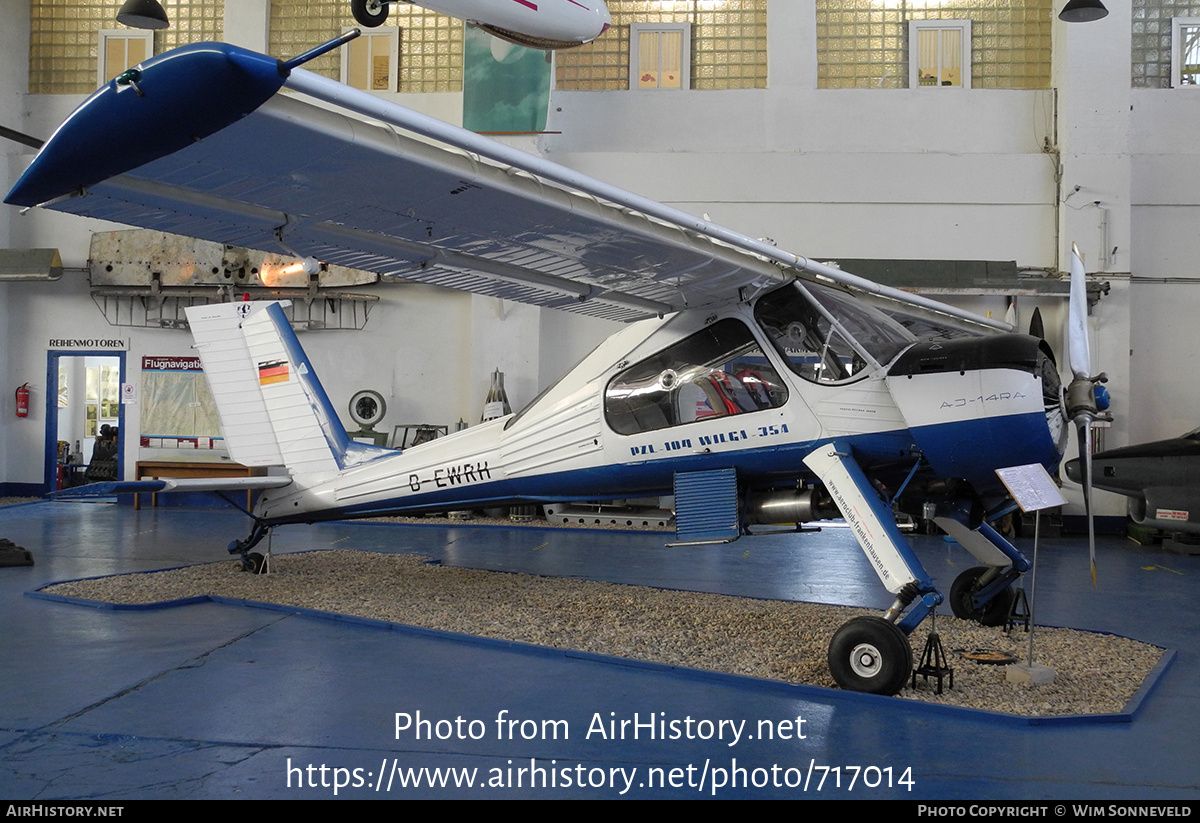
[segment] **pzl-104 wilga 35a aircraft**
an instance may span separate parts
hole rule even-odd
[[[611,17],[604,0],[468,0],[416,0],[415,4],[463,20],[500,38],[527,47],[549,50],[575,47],[593,41],[611,27]],[[390,5],[401,0],[351,0],[351,9],[356,22],[366,27],[378,27],[387,20]]]
[[[248,465],[286,467],[286,475],[237,481],[169,480],[124,484],[121,489],[261,488],[251,535],[232,546],[253,567],[262,557],[252,549],[273,526],[329,519],[522,503],[675,494],[680,543],[734,541],[754,524],[793,523],[841,516],[849,523],[895,604],[882,616],[853,619],[833,636],[828,659],[836,682],[849,689],[894,694],[912,670],[909,634],[944,599],[895,525],[892,507],[901,497],[936,504],[936,521],[980,560],[950,590],[954,612],[992,623],[1005,618],[1013,595],[1009,586],[1030,564],[986,522],[1013,506],[994,469],[1036,463],[1053,469],[1061,458],[1066,434],[1063,395],[1053,355],[1046,343],[981,317],[855,277],[351,89],[284,62],[224,44],[199,44],[157,56],[100,89],[57,130],[7,197],[8,201],[322,261],[630,323],[520,412],[401,452],[351,443],[278,303],[227,303],[191,309],[188,315],[233,459]]]

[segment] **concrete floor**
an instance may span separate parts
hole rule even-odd
[[[889,699],[636,664],[447,635],[232,604],[204,603],[152,610],[113,611],[31,598],[23,594],[53,581],[222,560],[225,542],[248,531],[248,520],[231,510],[142,509],[82,503],[36,503],[0,509],[0,533],[34,552],[36,566],[0,569],[0,798],[16,799],[315,798],[346,797],[747,797],[806,797],[937,799],[1200,799],[1200,615],[1200,560],[1104,537],[1099,548],[1100,590],[1092,591],[1084,548],[1078,540],[1047,541],[1039,559],[1038,622],[1120,633],[1177,650],[1177,657],[1136,713],[1122,722],[1037,723]],[[846,531],[746,539],[725,547],[667,549],[662,534],[335,523],[281,528],[273,539],[275,552],[341,547],[426,554],[447,564],[748,595],[884,607],[889,599]],[[748,721],[741,741],[692,739],[612,740],[587,731],[597,719],[633,720],[635,715],[685,723],[685,719]],[[916,549],[943,589],[972,560],[955,545],[919,537]],[[397,735],[395,716],[417,714],[448,739],[416,740],[411,728]],[[510,726],[512,739],[498,734],[497,716],[536,723]],[[793,739],[759,740],[760,720]],[[840,789],[832,771],[817,791],[822,767],[842,767]],[[867,767],[852,791],[847,786],[853,766]],[[784,722],[803,717],[803,740]],[[446,788],[428,786],[430,777],[449,779]],[[807,789],[783,784],[808,777]],[[409,774],[421,785],[400,787]]]

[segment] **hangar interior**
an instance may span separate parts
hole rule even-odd
[[[1198,365],[1178,356],[1177,330],[1188,327],[1193,297],[1189,134],[1200,104],[1189,85],[1170,88],[1170,19],[1187,17],[1188,8],[1152,2],[1118,6],[1098,26],[1051,25],[1046,8],[1015,8],[1010,19],[981,21],[971,30],[976,78],[971,87],[906,87],[901,12],[854,12],[856,3],[757,2],[610,4],[617,15],[700,21],[738,11],[721,36],[698,41],[693,89],[627,89],[627,73],[603,77],[630,54],[627,40],[604,41],[560,57],[545,134],[503,138],[564,165],[818,260],[1001,261],[1016,263],[1026,300],[1017,299],[1023,323],[1040,304],[1051,336],[1061,329],[1062,296],[1038,297],[1037,273],[1067,271],[1071,242],[1080,245],[1089,273],[1101,274],[1112,288],[1093,310],[1095,364],[1108,374],[1118,413],[1103,445],[1112,447],[1173,437],[1190,430]],[[379,300],[361,331],[324,331],[310,353],[340,406],[357,389],[374,388],[389,400],[385,427],[402,420],[447,424],[477,419],[492,371],[502,370],[513,406],[524,405],[614,329],[614,324],[405,284],[373,288]],[[9,249],[58,248],[66,274],[55,282],[4,283],[4,385],[31,385],[33,410],[28,418],[2,417],[4,488],[30,491],[44,483],[46,349],[51,338],[124,338],[129,382],[143,356],[187,356],[191,340],[184,330],[111,326],[90,297],[86,270],[93,232],[111,228],[48,213],[7,208],[0,241]],[[8,126],[44,140],[95,85],[96,43],[106,4],[6,3],[3,95]],[[339,4],[179,2],[170,12],[189,27],[172,30],[172,45],[208,36],[267,51],[299,51],[351,21]],[[462,121],[462,82],[449,73],[415,91],[377,93],[454,124]],[[973,309],[1002,318],[1008,291],[958,282],[924,288]],[[323,27],[285,36],[286,16],[306,7],[343,16]],[[4,140],[6,190],[29,162],[33,149]],[[741,68],[709,53],[735,38]],[[130,471],[142,446],[130,436],[123,443],[123,466]],[[748,75],[708,80],[718,67]],[[918,16],[945,19],[952,4]],[[905,286],[919,279],[910,267],[898,275]],[[345,359],[348,347],[371,356]],[[884,44],[901,50],[884,60]]]
[[[915,2],[841,0],[613,0],[614,29],[593,45],[557,54],[544,131],[498,137],[508,144],[819,261],[885,261],[891,282],[1000,319],[1016,294],[1021,325],[1040,307],[1053,346],[1064,324],[1066,302],[1057,281],[1077,243],[1090,273],[1109,288],[1092,309],[1093,363],[1108,374],[1115,420],[1102,434],[1105,449],[1176,436],[1195,427],[1200,364],[1185,355],[1198,292],[1195,174],[1200,160],[1189,139],[1200,118],[1197,76],[1182,47],[1200,11],[1182,0],[1111,0],[1107,18],[1084,26],[1059,23],[1046,0]],[[191,358],[190,333],[109,307],[89,267],[95,238],[125,227],[44,211],[4,207],[0,249],[58,249],[62,276],[0,280],[0,374],[8,391],[29,384],[29,414],[0,414],[0,495],[42,495],[53,480],[52,440],[87,441],[105,420],[121,429],[119,472],[133,480],[138,461],[199,448],[199,442],[144,442],[139,419],[151,378],[146,358]],[[408,282],[337,287],[370,296],[370,315],[360,324],[301,332],[303,343],[336,406],[363,388],[383,394],[389,411],[380,426],[477,422],[494,371],[501,371],[514,409],[526,404],[620,326],[616,323]],[[1121,575],[1081,611],[1086,627],[1120,633],[1130,591],[1144,592],[1131,621],[1147,632],[1164,615],[1146,604],[1159,582],[1170,636],[1141,638],[1181,650],[1162,691],[1169,706],[1151,704],[1128,726],[1061,731],[1005,731],[1002,763],[1029,762],[1015,782],[996,778],[996,763],[972,760],[964,776],[916,742],[916,756],[940,774],[923,792],[967,797],[981,786],[997,796],[1197,796],[1192,756],[1159,780],[1147,729],[1167,734],[1169,713],[1193,715],[1196,656],[1194,558],[1157,561],[1108,542],[1104,553]],[[110,49],[164,48],[212,38],[286,58],[327,39],[351,23],[346,4],[332,0],[181,0],[164,3],[174,26],[136,44],[111,20],[115,3],[12,0],[0,6],[0,125],[44,140],[96,86]],[[172,513],[137,514],[113,506],[90,519],[45,503],[0,513],[1,535],[61,558],[34,571],[5,572],[13,624],[32,628],[7,640],[31,679],[69,683],[72,652],[50,653],[44,666],[32,660],[56,642],[31,626],[45,619],[84,645],[89,631],[113,634],[98,646],[125,655],[138,643],[117,639],[134,620],[148,645],[165,633],[189,635],[188,661],[213,637],[187,628],[210,617],[150,614],[118,622],[18,598],[21,592],[53,580],[209,559],[196,522]],[[455,124],[463,122],[462,24],[408,8],[396,11],[398,60],[373,93]],[[636,38],[682,29],[691,46],[680,85],[630,88]],[[847,756],[864,754],[840,741],[865,729],[874,741],[889,735],[872,702],[846,704],[806,695],[804,709],[830,718],[822,747]],[[433,648],[423,665],[454,680],[507,683],[523,665],[490,648],[460,665],[456,646]],[[12,756],[85,708],[70,694],[62,701],[30,701],[3,726]],[[164,789],[123,779],[112,795],[165,796],[277,796],[245,785],[275,772],[275,763],[224,782],[188,777],[185,788]],[[535,670],[539,693],[555,678],[599,684],[606,705],[660,687],[589,660],[600,672]],[[1063,751],[1126,745],[1111,781],[1102,769],[1050,772]],[[732,706],[746,698],[738,685],[672,684],[685,705]],[[11,794],[106,796],[100,787],[30,780],[10,763]],[[32,160],[34,149],[5,139],[0,180],[8,190]],[[1086,591],[1055,582],[1054,619],[1070,626]],[[925,33],[953,52],[930,72],[914,40]],[[740,570],[724,569],[702,585],[753,594]],[[95,411],[53,426],[56,409],[80,394]],[[345,643],[333,630],[304,626],[289,643]],[[968,275],[980,262],[1005,264],[1008,280],[982,283]],[[991,720],[947,720],[957,734],[989,738]],[[284,720],[236,746],[291,739]],[[462,537],[416,530],[401,539],[450,546]],[[105,718],[77,733],[123,735],[121,719]],[[252,619],[222,615],[229,637],[253,634]],[[123,688],[115,672],[88,698],[105,703]],[[1125,500],[1098,492],[1098,512],[1121,517]],[[161,657],[141,670],[183,665],[164,639]],[[769,712],[792,711],[802,698],[771,694]],[[171,730],[182,741],[223,740],[218,732]],[[138,535],[158,529],[175,536],[179,551]],[[921,738],[924,715],[905,718],[903,738]],[[273,700],[271,684],[249,684],[250,702]],[[346,70],[332,56],[311,68],[337,78]],[[189,682],[164,698],[174,702],[210,685]],[[1067,482],[1068,512],[1082,512],[1078,487]],[[358,740],[334,743],[369,752],[383,746]],[[112,396],[112,386],[130,385],[134,403]],[[66,742],[67,758],[87,759],[81,744]],[[352,646],[372,656],[372,638],[353,638]],[[605,537],[624,550],[645,538]],[[439,686],[424,681],[410,688],[428,698]],[[1149,583],[1137,571],[1172,566]],[[526,551],[521,531],[500,538]],[[215,700],[206,710],[218,715],[230,707]],[[313,548],[308,536],[284,548]],[[610,580],[610,569],[582,572]]]

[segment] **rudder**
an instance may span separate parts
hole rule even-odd
[[[217,304],[187,308],[187,315],[216,404],[231,458],[250,466],[283,465],[294,475],[335,472],[351,464],[393,452],[351,442],[284,314],[281,303],[276,301]]]

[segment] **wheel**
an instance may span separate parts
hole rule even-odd
[[[1015,596],[1011,587],[1004,588],[980,608],[974,608],[971,603],[971,597],[978,589],[978,581],[988,571],[990,567],[973,567],[960,574],[951,586],[950,595],[950,603],[953,614],[957,617],[976,621],[985,626],[998,626],[1006,621],[1012,608]]]
[[[379,0],[351,0],[351,11],[356,21],[364,27],[373,28],[382,25],[388,17],[388,8],[386,3]]]
[[[879,617],[865,616],[848,621],[836,632],[831,641],[828,656],[828,664],[835,682],[843,689],[877,694],[894,695],[904,686],[912,672],[912,652],[907,636],[895,625]]]
[[[242,562],[243,571],[255,574],[262,574],[265,566],[265,559],[263,554],[256,552],[251,552],[245,556]]]

